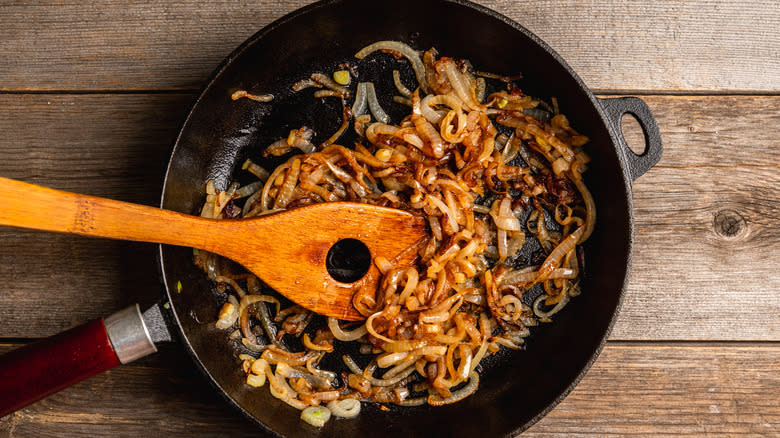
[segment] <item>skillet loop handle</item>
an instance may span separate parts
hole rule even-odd
[[[621,150],[619,151],[623,158],[624,166],[627,170],[630,181],[634,181],[660,161],[662,154],[662,143],[659,128],[647,104],[641,99],[634,97],[622,97],[618,98],[612,98],[598,99],[614,129]],[[621,119],[625,114],[629,114],[637,120],[644,134],[645,148],[641,154],[637,154],[628,147],[621,129]]]

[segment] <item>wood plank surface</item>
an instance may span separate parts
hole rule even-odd
[[[0,105],[0,175],[65,190],[149,205],[158,205],[167,161],[179,126],[184,117],[193,95],[1,95]],[[0,312],[0,338],[47,336],[88,320],[107,315],[135,302],[148,306],[160,299],[163,293],[159,278],[154,245],[86,238],[2,227],[0,231],[0,278],[4,284],[0,300],[6,308]]]
[[[632,274],[618,320],[601,356],[573,392],[522,437],[645,437],[780,437],[780,239],[776,232],[780,198],[780,9],[775,0],[630,0],[542,0],[533,2],[478,0],[528,28],[558,52],[591,88],[604,96],[641,95],[657,119],[665,146],[662,161],[633,184],[635,239]],[[238,44],[272,21],[312,1],[308,0],[217,1],[12,0],[0,4],[0,175],[67,190],[150,205],[158,203],[167,160],[180,123],[208,75]],[[154,245],[112,241],[0,228],[0,353],[138,302],[147,307],[161,298]],[[230,407],[212,390],[180,345],[164,344],[157,354],[97,376],[0,420],[0,437],[155,436],[266,436],[261,430]],[[641,145],[641,133],[625,122],[627,142]]]
[[[270,22],[310,2],[303,0],[248,2],[194,0],[146,2],[141,0],[59,1],[19,0],[0,4],[0,16],[4,17],[0,32],[0,90],[124,90],[197,89],[224,57],[243,41]],[[640,90],[656,92],[776,92],[780,77],[780,10],[774,0],[754,0],[739,2],[696,0],[614,2],[610,0],[550,0],[531,2],[485,0],[478,2],[519,22],[552,46],[582,76],[588,86],[600,90]]]
[[[593,367],[569,396],[540,422],[529,429],[522,437],[587,436],[600,437],[630,435],[679,437],[728,436],[776,436],[780,431],[780,409],[775,392],[780,384],[780,344],[667,343],[663,344],[609,342]],[[168,345],[158,354],[94,377],[0,420],[0,438],[22,437],[141,436],[230,436],[234,437],[265,436],[260,429],[226,405],[198,373],[179,346]],[[0,347],[0,352],[16,346],[7,344]]]
[[[759,114],[767,114],[780,105],[780,97],[740,96],[703,97],[655,96],[645,98],[657,116],[666,148],[661,163],[634,183],[636,233],[633,272],[621,313],[611,339],[638,340],[780,340],[780,279],[775,272],[780,259],[780,240],[775,232],[774,212],[780,209],[779,153],[775,141],[780,135],[780,123],[762,123]],[[192,95],[0,95],[0,154],[0,175],[73,191],[151,205],[157,204],[166,162],[178,125],[187,110]],[[153,245],[92,239],[0,228],[0,282],[11,285],[0,297],[0,338],[45,336],[84,321],[110,313],[137,300],[148,305],[160,296]],[[717,226],[716,218],[742,217],[744,223],[730,235]],[[735,111],[746,114],[739,123],[721,128],[718,121]],[[746,317],[746,299],[760,303]],[[755,138],[745,149],[744,138]]]
[[[1,175],[7,177],[97,196],[109,196],[129,202],[158,203],[165,170],[176,135],[194,97],[190,94],[97,95],[45,94],[0,95],[0,154],[2,154]]]
[[[726,172],[717,168],[656,168],[634,183],[634,196],[636,233],[632,272],[625,300],[611,339],[780,340],[780,277],[776,274],[780,261],[780,237],[776,234],[777,221],[773,212],[780,210],[780,173],[777,168],[729,168]],[[736,220],[732,228],[724,227],[724,221]],[[718,178],[712,178],[713,172],[721,172]]]
[[[778,141],[780,137],[780,96],[737,95],[733,96],[670,96],[644,95],[639,97],[648,104],[661,131],[663,144],[663,157],[655,168],[709,168],[713,172],[709,177],[718,177],[733,168],[761,167],[771,169],[780,169],[780,149]],[[642,134],[638,128],[626,133],[626,141],[631,145],[643,145]]]

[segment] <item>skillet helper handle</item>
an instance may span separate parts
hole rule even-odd
[[[123,363],[127,363],[156,351],[137,304],[104,318],[99,318],[61,333],[14,350],[0,357],[0,418],[69,386]]]
[[[603,98],[598,99],[602,107],[607,114],[616,134],[624,160],[623,160],[631,182],[635,180],[660,161],[662,154],[662,143],[659,128],[647,104],[641,99],[634,97],[621,97],[619,98]],[[629,148],[622,133],[621,120],[625,114],[632,115],[638,122],[644,134],[645,148],[641,154],[637,154]]]

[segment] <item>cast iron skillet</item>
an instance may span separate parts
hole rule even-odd
[[[172,153],[162,198],[162,208],[194,214],[202,204],[204,183],[211,178],[222,188],[240,174],[240,165],[247,156],[257,160],[264,146],[305,122],[326,139],[339,123],[340,103],[335,99],[290,96],[289,85],[317,71],[331,72],[363,46],[380,39],[402,40],[418,49],[437,48],[441,54],[469,60],[482,71],[525,75],[518,83],[526,94],[544,98],[555,97],[575,128],[592,139],[586,149],[593,159],[585,178],[597,204],[597,228],[584,247],[587,264],[581,293],[550,323],[534,329],[524,351],[501,354],[485,367],[478,392],[460,403],[438,408],[423,407],[382,409],[367,403],[357,419],[329,421],[321,431],[299,421],[299,412],[271,396],[268,390],[248,388],[227,333],[212,326],[221,302],[210,281],[192,263],[192,249],[161,246],[161,267],[177,329],[184,344],[204,373],[227,400],[263,428],[281,436],[505,436],[522,432],[555,406],[573,388],[597,357],[612,327],[629,274],[633,233],[631,182],[659,161],[662,149],[658,129],[646,105],[637,98],[596,99],[570,67],[546,44],[515,22],[486,8],[461,0],[402,0],[391,2],[340,0],[320,2],[296,11],[267,26],[234,51],[214,73],[184,123]],[[629,150],[620,131],[620,119],[625,113],[636,117],[645,133],[646,151],[639,156]],[[270,91],[278,97],[272,104],[230,100],[228,95],[239,88],[261,93]],[[375,67],[367,68],[360,80],[389,80],[390,72],[379,60]],[[392,110],[391,94],[381,94],[380,103]],[[182,293],[176,292],[177,281],[182,283]],[[306,229],[299,236],[306,240]]]

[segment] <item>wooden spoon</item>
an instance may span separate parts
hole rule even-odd
[[[193,247],[219,254],[238,262],[284,296],[312,311],[345,320],[365,319],[352,305],[353,294],[361,288],[376,289],[380,274],[373,262],[378,256],[402,264],[411,262],[417,254],[413,246],[426,236],[426,220],[405,211],[357,203],[339,202],[317,204],[255,218],[227,220],[207,219],[152,207],[66,192],[0,177],[0,225],[4,225],[63,233]],[[371,262],[365,275],[352,284],[333,279],[325,264],[331,247],[344,239],[357,239],[367,247]]]

